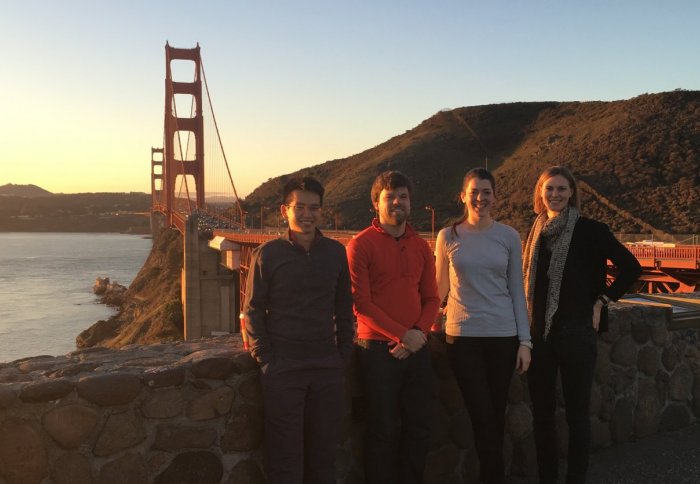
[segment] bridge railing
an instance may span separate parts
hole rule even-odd
[[[653,293],[664,292],[690,292],[698,290],[700,284],[700,246],[659,247],[633,246],[627,246],[645,270],[639,280],[640,285],[636,291]],[[250,229],[245,231],[215,230],[214,235],[223,237],[240,245],[240,292],[241,301],[245,299],[245,286],[249,262],[252,251],[256,246],[281,235],[282,231],[278,229]],[[324,234],[346,245],[357,232],[353,231],[324,231]],[[609,277],[613,277],[615,272],[614,266],[608,261]],[[429,235],[423,237],[433,246],[434,242]]]
[[[674,268],[683,269],[700,269],[700,246],[692,245],[672,247],[638,246],[628,246],[629,251],[639,260],[643,267],[660,267],[670,265]]]
[[[626,244],[633,244],[646,243],[650,244],[661,243],[667,243],[679,245],[696,245],[700,244],[700,234],[650,234],[652,233],[643,234],[635,233],[637,234],[617,232],[614,234],[620,242]]]

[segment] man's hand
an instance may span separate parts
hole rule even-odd
[[[419,351],[427,342],[427,338],[425,334],[421,331],[417,329],[411,329],[406,332],[401,340],[403,347],[412,353]]]
[[[402,360],[410,356],[411,354],[402,344],[398,344],[392,341],[388,345],[390,349],[389,351],[392,356],[400,360]]]

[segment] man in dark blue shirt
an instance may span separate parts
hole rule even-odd
[[[324,237],[317,227],[321,221],[321,211],[324,189],[317,180],[307,177],[291,179],[285,186],[280,211],[290,226],[286,236],[268,242],[255,249],[249,270],[244,309],[252,355],[260,364],[264,403],[266,471],[270,484],[318,483],[327,484],[335,482],[334,460],[345,404],[344,370],[352,351],[353,321],[349,271],[345,249],[338,241]]]

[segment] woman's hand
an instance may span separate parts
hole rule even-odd
[[[599,328],[601,311],[603,306],[603,302],[597,299],[593,306],[592,325],[594,330],[597,332]]]
[[[516,369],[518,374],[521,375],[527,371],[530,365],[531,359],[531,351],[529,347],[520,344],[517,354],[516,363]]]

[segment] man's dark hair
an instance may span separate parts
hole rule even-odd
[[[311,177],[296,177],[287,181],[283,190],[283,204],[288,204],[288,199],[291,193],[296,190],[306,191],[318,194],[320,198],[320,205],[324,204],[323,203],[324,188],[319,181]]]
[[[402,187],[406,187],[411,196],[413,187],[411,182],[407,176],[398,171],[386,171],[379,174],[376,178],[371,189],[371,200],[373,204],[378,202],[379,196],[383,189],[394,189]]]

